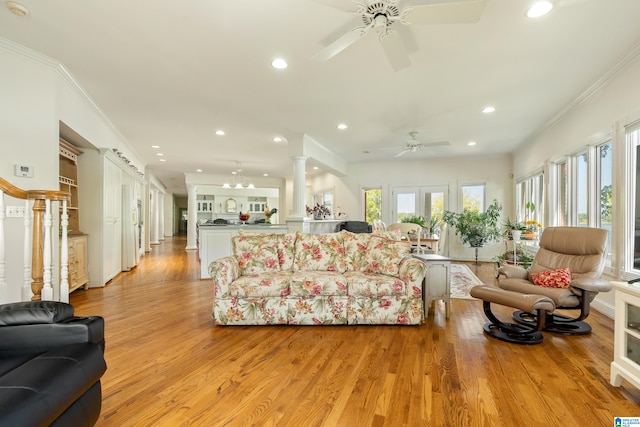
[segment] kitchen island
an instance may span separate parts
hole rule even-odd
[[[198,228],[198,242],[199,246],[198,251],[200,262],[200,279],[210,278],[208,271],[208,267],[211,262],[217,259],[232,255],[231,238],[239,234],[240,230],[250,233],[285,233],[289,230],[286,224],[249,224],[225,225],[201,224]]]

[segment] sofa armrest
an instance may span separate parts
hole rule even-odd
[[[89,343],[100,345],[104,352],[104,319],[98,316],[82,317],[74,316],[55,323],[43,323],[0,326],[0,357],[27,354],[39,353],[70,344]]]
[[[234,256],[230,256],[221,258],[214,261],[209,264],[209,273],[214,283],[214,298],[226,298],[228,295],[228,286],[240,276],[239,264],[237,258]]]
[[[404,281],[407,287],[407,295],[411,297],[422,297],[422,283],[425,277],[427,270],[426,264],[421,260],[411,257],[407,257],[400,262],[399,269],[399,278]]]
[[[25,301],[0,305],[0,327],[5,326],[11,326],[37,324],[46,324],[57,323],[74,316],[74,307],[67,303],[56,301]]]

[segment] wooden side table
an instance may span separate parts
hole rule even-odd
[[[417,254],[412,254],[414,258],[419,259],[426,264],[427,270],[423,284],[423,294],[424,312],[425,318],[428,318],[428,307],[436,300],[441,300],[445,302],[446,318],[450,318],[450,285],[451,259],[440,255],[432,254]]]

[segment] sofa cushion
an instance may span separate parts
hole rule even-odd
[[[368,246],[371,236],[371,234],[364,233],[358,234],[342,230],[343,237],[343,241],[345,252],[344,258],[346,262],[346,271],[360,271],[363,267],[363,263],[366,257]]]
[[[238,259],[238,263],[241,275],[246,275],[267,272],[276,272],[280,271],[280,264],[278,256],[278,248],[279,240],[276,234],[253,234],[251,235],[240,235],[232,237],[232,242],[234,254]]]
[[[292,270],[295,258],[295,248],[297,233],[295,232],[289,232],[291,233],[279,234],[278,237],[279,241],[278,246],[278,254],[280,265],[280,269],[283,271],[288,271]]]
[[[291,273],[291,286],[290,295],[295,296],[302,296],[307,297],[325,295],[347,295],[347,281],[344,275],[340,273],[334,272],[302,271]]]
[[[402,260],[410,255],[411,244],[407,241],[396,241],[373,235],[371,236],[362,270],[367,273],[381,274],[393,276],[398,276],[399,272],[399,265]]]
[[[298,232],[295,245],[295,252],[294,271],[331,271],[342,272],[346,271],[346,262],[344,258],[344,249],[342,236],[342,232],[319,234],[310,234]]]
[[[288,295],[291,282],[291,273],[287,272],[273,272],[269,273],[251,274],[241,276],[229,285],[229,296],[240,298],[269,297],[284,297]]]
[[[347,296],[316,296],[312,297],[299,297],[295,298],[289,297],[287,300],[288,309],[287,316],[288,323],[294,325],[336,325],[347,324]]]
[[[404,282],[398,278],[386,275],[378,274],[369,274],[361,272],[349,271],[344,273],[348,283],[348,294],[354,296],[360,296],[377,298],[382,297],[398,295],[406,295],[406,286]]]

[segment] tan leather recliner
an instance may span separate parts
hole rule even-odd
[[[601,279],[606,259],[608,244],[608,231],[604,229],[577,227],[549,227],[544,230],[539,243],[539,249],[531,266],[528,270],[509,265],[501,267],[499,271],[500,275],[499,285],[502,289],[529,294],[543,295],[552,299],[556,309],[567,309],[580,310],[578,317],[572,317],[548,312],[543,331],[573,335],[588,334],[591,330],[590,325],[583,321],[588,315],[591,302],[599,292],[608,292],[612,285],[606,280]],[[531,274],[568,267],[571,273],[570,288],[553,288],[538,286],[532,282]],[[518,323],[528,323],[535,322],[535,314],[517,311],[512,316]]]

